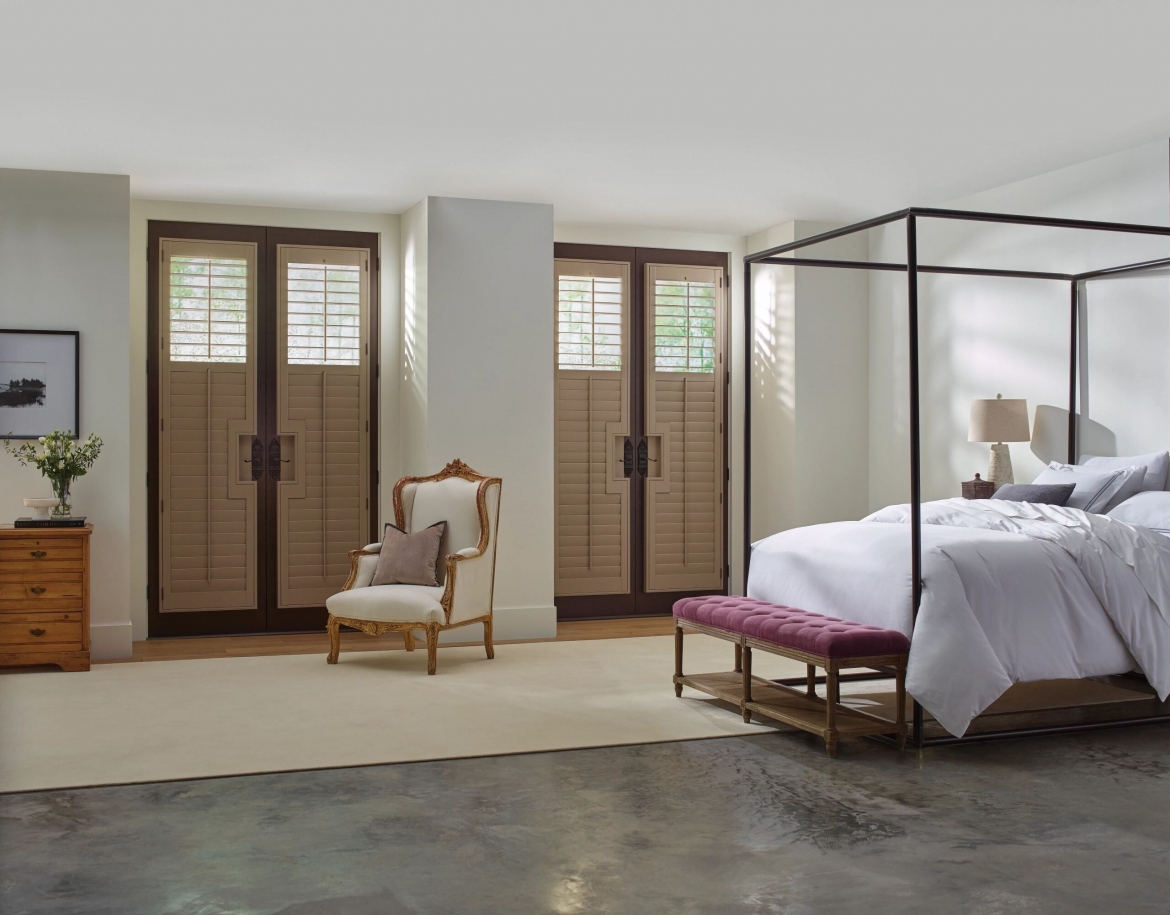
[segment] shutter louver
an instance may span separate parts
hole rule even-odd
[[[557,337],[557,368],[571,370],[620,372],[622,368],[623,283],[620,277],[557,275],[558,308]]]
[[[169,314],[169,345],[171,361],[222,362],[247,362],[247,261],[239,258],[205,257],[174,255],[168,258]]]
[[[287,267],[287,328],[288,362],[294,364],[358,365],[360,361],[360,336],[361,268],[355,265],[289,263]]]
[[[654,283],[654,367],[659,372],[692,372],[713,373],[715,369],[715,284],[710,282],[656,279]]]

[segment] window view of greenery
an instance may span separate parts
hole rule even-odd
[[[179,256],[171,256],[170,261],[170,357],[172,361],[216,362],[245,362],[247,358],[247,261],[241,259]]]
[[[287,318],[288,340],[288,363],[295,364],[360,365],[360,288],[361,268],[356,265],[334,265],[289,263],[287,276],[288,308]]]
[[[715,287],[713,283],[657,280],[655,284],[655,367],[657,371],[714,373],[715,369]]]
[[[621,308],[622,280],[616,277],[582,277],[562,275],[558,281],[557,365],[559,369],[620,371],[622,352],[621,329]]]

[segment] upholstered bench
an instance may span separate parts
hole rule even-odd
[[[829,757],[835,756],[839,739],[893,733],[899,748],[904,748],[907,730],[905,708],[905,674],[910,641],[900,632],[824,616],[745,597],[719,595],[681,599],[674,604],[675,632],[675,693],[680,696],[685,685],[739,706],[745,722],[751,722],[753,712],[823,737]],[[868,668],[892,675],[895,679],[896,721],[840,704],[840,671],[853,668]],[[734,645],[734,672],[686,675],[683,671],[683,634],[689,630],[729,641]],[[807,676],[803,692],[780,681],[767,680],[752,676],[752,652],[756,649],[806,663]],[[825,698],[816,695],[817,668],[825,669]]]

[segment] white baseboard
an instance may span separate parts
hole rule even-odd
[[[529,639],[556,638],[556,609],[554,605],[547,607],[530,607],[494,608],[493,640],[498,641]],[[444,631],[439,638],[441,643],[482,641],[482,626],[478,624]]]
[[[90,652],[92,660],[105,660],[129,658],[133,652],[133,631],[131,621],[111,623],[91,623],[90,632]]]

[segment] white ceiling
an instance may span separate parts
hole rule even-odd
[[[781,2],[777,0],[698,0],[403,2],[383,0],[204,0],[198,3],[0,0],[0,166],[127,173],[138,197],[399,212],[427,194],[552,202],[558,221],[642,225],[746,234],[793,218],[834,219],[865,216],[911,204],[935,203],[1170,135],[1170,3],[1009,0],[1005,2]]]

